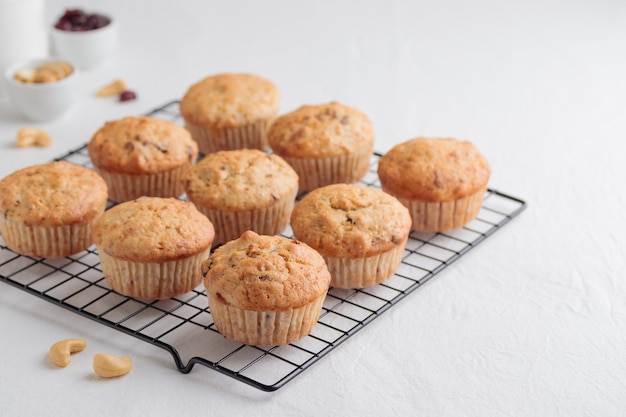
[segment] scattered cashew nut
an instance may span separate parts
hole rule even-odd
[[[122,376],[130,372],[132,368],[132,359],[128,356],[117,356],[105,353],[99,353],[93,356],[93,371],[99,376],[103,378],[109,378]]]
[[[68,365],[70,361],[70,354],[82,351],[86,346],[86,340],[79,338],[72,338],[59,341],[52,345],[49,350],[49,359],[56,365],[60,367],[64,367]]]
[[[19,147],[37,146],[42,147],[46,147],[50,145],[51,141],[50,135],[46,132],[40,129],[30,127],[28,128],[23,128],[18,131],[16,141],[16,145]]]
[[[101,97],[118,96],[123,92],[127,90],[127,85],[125,81],[120,79],[114,81],[108,85],[103,87],[97,91],[97,96]]]

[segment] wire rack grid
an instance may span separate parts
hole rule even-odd
[[[283,346],[255,346],[243,345],[224,338],[213,324],[204,289],[200,287],[186,294],[166,300],[152,301],[140,300],[124,296],[112,290],[103,276],[95,246],[71,257],[56,259],[41,259],[20,255],[8,249],[0,236],[0,280],[77,314],[166,350],[170,353],[179,372],[189,373],[197,363],[264,391],[274,391],[283,386],[418,288],[521,213],[527,205],[523,200],[490,189],[487,193],[479,216],[463,228],[443,233],[411,233],[401,265],[395,274],[384,283],[364,289],[348,290],[330,288],[317,324],[311,334],[296,342]],[[177,101],[172,101],[148,113],[152,117],[181,122]],[[85,145],[59,158],[82,166],[92,167]],[[368,174],[360,182],[365,185],[380,188],[376,172],[380,154],[374,154]],[[282,233],[287,237],[293,237],[289,227]]]

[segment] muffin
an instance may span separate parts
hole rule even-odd
[[[94,220],[92,228],[93,239],[97,247],[103,274],[112,289],[127,296],[143,299],[161,299],[173,297],[190,291],[199,285],[202,278],[200,266],[202,261],[209,255],[214,236],[214,228],[210,221],[196,209],[192,203],[172,198],[150,197],[141,197],[117,205],[108,210]]]
[[[332,277],[330,286],[340,288],[361,288],[379,284],[393,275],[401,263],[409,234],[411,230],[411,218],[407,208],[395,198],[379,189],[355,184],[334,184],[316,189],[305,196],[296,204],[291,217],[291,225],[295,238],[309,245],[324,257]]]
[[[101,177],[90,169],[63,161],[57,161],[44,164],[34,165],[17,171],[0,180],[0,231],[7,246],[16,252],[25,255],[44,258],[57,258],[67,256],[85,250],[92,244],[91,233],[91,224],[93,219],[105,210],[107,199],[107,185]]]
[[[367,173],[373,152],[374,136],[373,127],[368,117],[360,111],[336,102],[326,104],[302,106],[294,111],[278,117],[269,129],[268,138],[271,149],[293,166],[300,178],[299,191],[309,191],[319,187],[336,183],[353,183],[358,181]]]
[[[462,227],[478,215],[486,191],[491,169],[486,159],[472,143],[451,138],[430,138],[418,137],[395,146],[379,159],[378,174],[383,190],[393,195],[409,208],[412,219],[412,228],[417,231],[432,232],[440,232]]]
[[[200,152],[205,154],[222,150],[230,150],[248,148],[266,150],[269,146],[267,140],[267,128],[279,112],[280,92],[274,83],[257,75],[236,73],[226,73],[210,76],[192,85],[181,99],[179,107],[186,126],[199,145]]]
[[[179,197],[183,192],[182,177],[187,169],[195,163],[198,156],[198,147],[187,130],[175,122],[149,117],[126,117],[118,120],[106,122],[93,136],[87,146],[88,153],[96,171],[105,179],[109,188],[109,197],[112,201],[121,202],[132,200],[142,196],[167,197]]]
[[[260,234],[269,235],[280,234],[288,224],[298,189],[298,174],[279,156],[265,153],[255,149],[243,149],[241,150],[219,151],[208,155],[190,170],[185,177],[185,191],[189,200],[196,204],[197,208],[211,220],[217,230],[214,245],[238,238],[245,230],[252,230]]]
[[[304,243],[280,236],[264,236],[248,230],[240,238],[231,241],[216,249],[201,266],[210,310],[215,325],[225,337],[244,344],[272,346],[288,344],[309,334],[317,322],[330,283],[330,275],[321,255]]]

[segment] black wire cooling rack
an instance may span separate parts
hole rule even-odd
[[[354,290],[330,289],[317,324],[310,335],[289,345],[274,347],[249,346],[230,341],[220,334],[213,323],[203,287],[181,296],[159,301],[143,301],[121,295],[112,290],[103,277],[95,247],[70,257],[58,259],[40,259],[19,255],[7,248],[0,236],[0,280],[75,313],[169,351],[181,373],[189,373],[197,363],[265,391],[275,391],[307,369],[342,343],[502,227],[524,210],[527,205],[524,201],[494,190],[488,190],[479,216],[463,228],[443,233],[411,233],[401,265],[393,276],[383,283],[369,288]],[[152,117],[181,122],[177,101],[173,101],[147,114]],[[85,145],[57,158],[92,168]],[[361,182],[368,186],[380,188],[376,172],[380,154],[375,154],[372,160],[369,172]],[[288,227],[284,235],[291,238],[291,231]]]

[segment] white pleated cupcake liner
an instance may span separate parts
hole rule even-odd
[[[282,156],[292,167],[296,171],[299,176],[299,191],[311,191],[317,188],[336,183],[354,183],[363,178],[368,171],[372,153],[371,149],[361,151],[352,154],[328,157],[316,158],[297,158],[286,156]]]
[[[191,134],[193,138],[198,144],[200,153],[205,154],[216,152],[222,150],[253,149],[265,150],[269,148],[269,144],[267,138],[267,129],[269,125],[269,121],[260,121],[239,127],[234,127],[219,129],[199,126],[186,121],[185,127]]]
[[[399,197],[397,199],[408,208],[412,219],[412,230],[426,232],[441,232],[461,228],[476,217],[480,211],[486,190],[486,187],[467,197],[447,202],[431,202],[415,201]],[[383,191],[387,191],[383,186]]]
[[[107,184],[109,193],[109,199],[116,202],[123,202],[133,200],[142,196],[161,197],[180,197],[184,192],[183,178],[191,164],[185,164],[185,165],[163,172],[152,174],[139,175],[111,172],[95,167],[96,172],[104,179]]]
[[[405,240],[387,252],[383,252],[372,256],[361,258],[335,257],[324,256],[328,268],[331,275],[331,281],[330,286],[336,288],[349,289],[364,288],[379,284],[391,277],[396,271],[401,263],[408,238],[408,235]]]
[[[20,223],[4,219],[0,219],[0,231],[7,246],[14,251],[21,254],[41,258],[59,258],[71,255],[85,250],[92,244],[91,231],[91,221],[71,225],[55,226],[26,226]]]
[[[208,257],[210,252],[209,248],[195,255],[179,260],[160,263],[135,262],[118,259],[107,254],[102,248],[98,247],[100,262],[104,277],[114,291],[130,297],[149,300],[169,298],[189,292],[198,286],[202,280],[201,267],[202,261]]]
[[[294,203],[296,197],[297,189],[294,188],[293,192],[277,201],[272,205],[267,207],[243,211],[231,211],[210,209],[196,204],[199,211],[209,218],[213,224],[215,231],[214,245],[227,242],[239,238],[246,230],[251,230],[262,235],[277,235],[284,231],[289,222]]]
[[[214,322],[221,334],[231,340],[249,345],[264,346],[272,346],[289,344],[310,334],[318,320],[325,297],[325,294],[317,299],[301,307],[283,311],[259,311],[247,310],[223,304],[207,292],[209,308]]]

